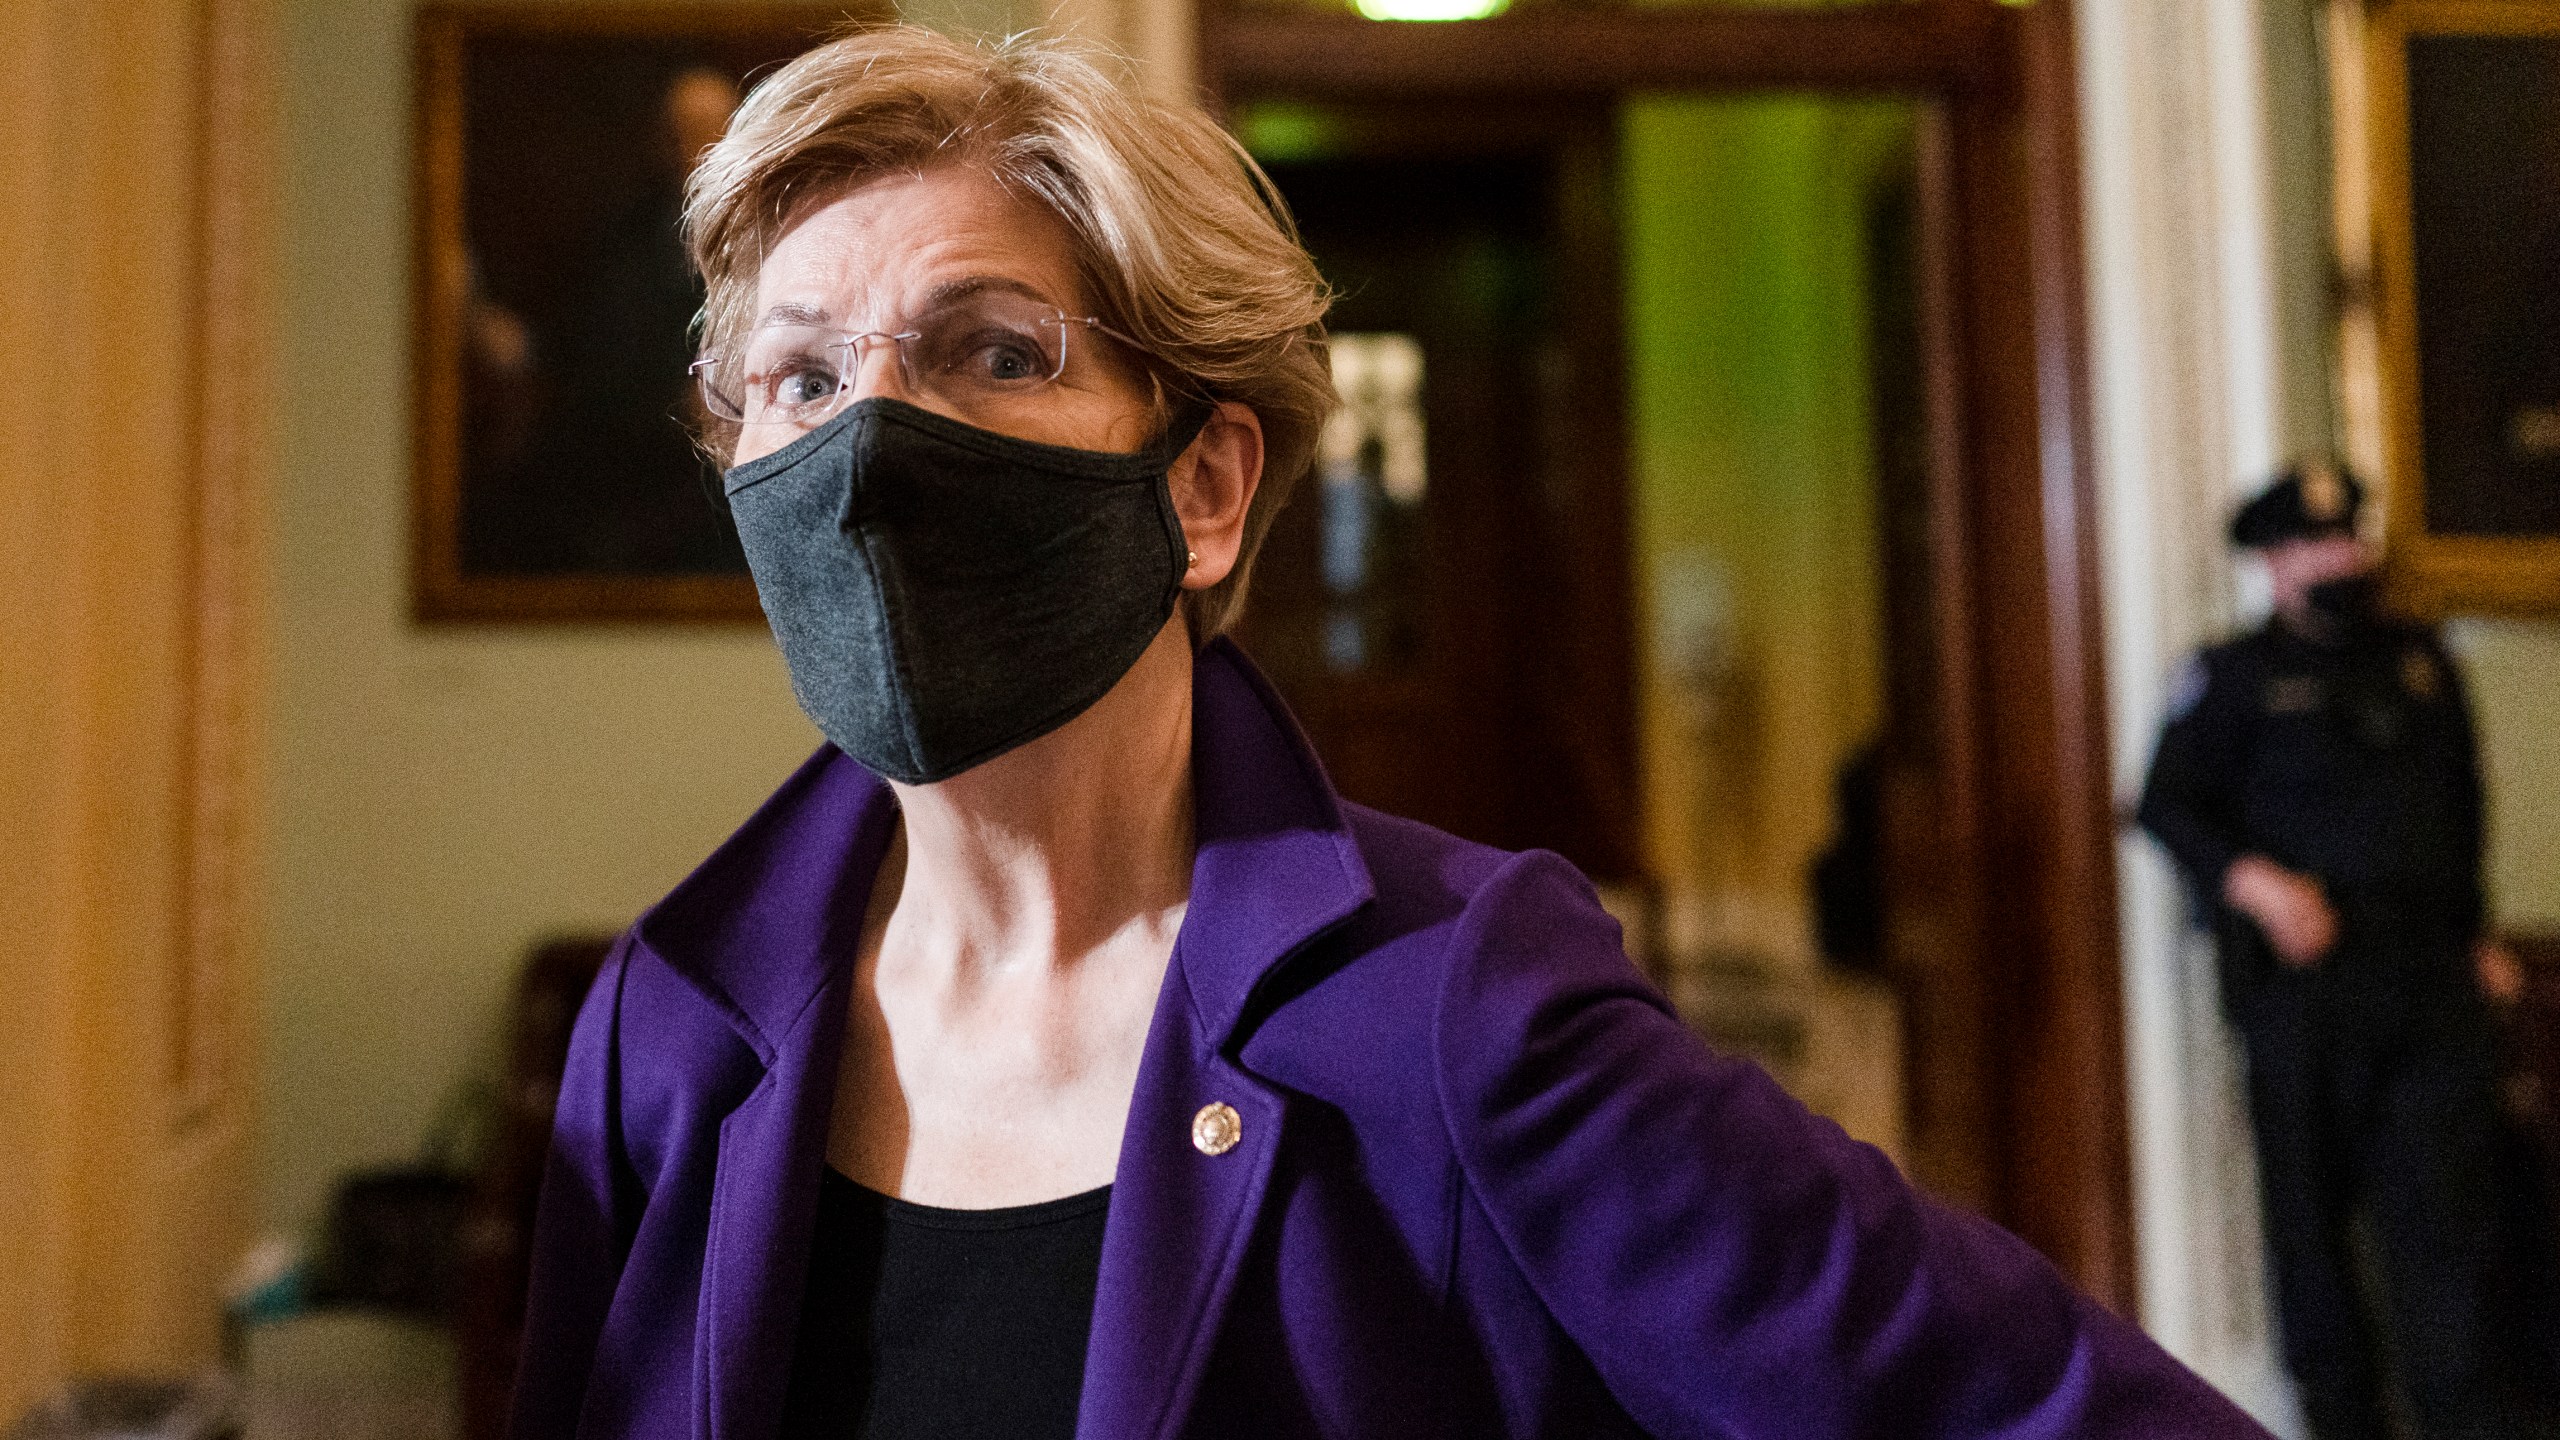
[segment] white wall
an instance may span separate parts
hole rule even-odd
[[[409,177],[408,8],[397,0],[287,0],[282,84],[285,109],[279,473],[275,498],[269,939],[264,970],[263,1203],[269,1225],[290,1226],[311,1215],[342,1168],[405,1157],[419,1144],[437,1103],[491,1045],[506,990],[530,943],[553,932],[615,929],[685,873],[816,743],[760,628],[421,628],[406,619]]]
[[[2185,652],[2234,623],[2235,589],[2221,523],[2241,487],[2323,423],[2285,400],[2304,391],[2305,367],[2282,353],[2267,106],[2254,8],[2217,0],[2085,0],[2077,6],[2096,443],[2104,536],[2107,665],[2116,792],[2138,787],[2168,677]],[[2271,1348],[2262,1290],[2252,1162],[2241,1126],[2235,1050],[2216,1016],[2210,960],[2187,930],[2175,879],[2154,847],[2128,831],[2119,849],[2131,1124],[2143,1320],[2168,1348],[2265,1420],[2287,1427],[2291,1408]]]

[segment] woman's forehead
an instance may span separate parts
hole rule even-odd
[[[981,171],[950,166],[881,177],[833,199],[800,219],[777,242],[759,270],[754,321],[783,320],[851,326],[891,315],[911,314],[940,300],[988,290],[1011,290],[1075,312],[1085,308],[1068,232],[1056,216],[999,185]]]

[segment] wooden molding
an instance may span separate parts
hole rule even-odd
[[[183,722],[184,892],[169,1061],[173,1120],[183,1128],[219,1121],[247,1090],[253,1052],[240,1040],[252,1026],[248,978],[254,965],[258,782],[263,745],[259,700],[263,687],[265,537],[259,520],[270,456],[264,422],[270,396],[271,314],[273,78],[256,0],[209,0],[204,9],[199,84],[195,381],[199,388],[190,585]]]
[[[1230,94],[1281,86],[1300,94],[1407,97],[1459,91],[1508,95],[1605,94],[1644,89],[1727,87],[1932,91],[1996,80],[2016,16],[1991,5],[1879,4],[1815,10],[1736,6],[1529,11],[1482,21],[1432,25],[1383,24],[1345,15],[1210,8],[1202,14],[1204,73]]]

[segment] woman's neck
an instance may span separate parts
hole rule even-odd
[[[889,926],[902,951],[968,968],[1065,967],[1131,931],[1176,922],[1188,895],[1194,846],[1191,771],[1191,648],[1179,618],[1167,626],[1127,675],[1087,711],[1052,733],[936,785],[896,787],[904,816],[903,876],[884,866],[883,880],[900,884]]]

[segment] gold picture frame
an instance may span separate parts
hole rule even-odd
[[[2560,0],[2385,0],[2362,16],[2365,175],[2343,177],[2342,201],[2362,178],[2371,216],[2371,340],[2380,454],[2386,479],[2385,531],[2394,595],[2416,612],[2560,612],[2560,354],[2535,317],[2560,321],[2560,294],[2518,272],[2560,267]]]
[[[760,607],[720,499],[717,469],[692,453],[684,425],[691,318],[700,296],[672,229],[684,171],[753,78],[846,25],[890,18],[878,0],[813,4],[431,3],[418,11],[414,30],[412,615],[421,622],[761,621]]]

